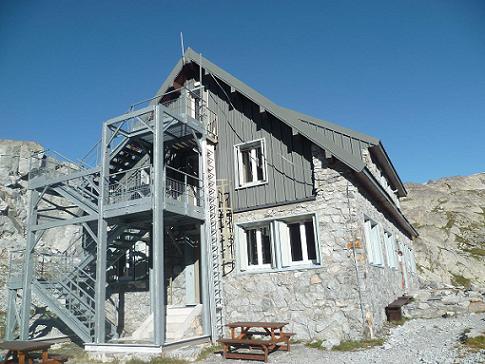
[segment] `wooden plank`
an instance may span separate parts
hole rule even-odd
[[[245,359],[262,361],[266,361],[265,354],[247,353],[229,353],[229,352],[224,354],[225,359]]]
[[[253,113],[253,103],[249,100],[244,97],[242,97],[244,121],[245,125],[245,129],[247,133],[247,137],[246,141],[249,142],[253,141],[257,138],[255,129],[255,125]],[[258,202],[257,196],[257,192],[260,190],[260,186],[255,186],[247,188],[247,206],[250,207],[257,206]]]
[[[285,185],[285,180],[283,168],[283,160],[281,154],[281,147],[282,143],[281,136],[281,122],[273,116],[269,114],[269,119],[271,120],[272,140],[272,156],[274,168],[275,190],[275,203],[282,202],[286,202]]]
[[[308,140],[304,139],[303,149],[302,164],[302,168],[304,172],[303,174],[305,181],[305,186],[304,184],[305,192],[305,197],[309,197],[313,196],[314,188],[313,173],[312,169],[313,167],[312,144]]]
[[[281,328],[289,324],[288,322],[263,322],[265,321],[258,322],[260,321],[254,322],[249,322],[237,321],[239,322],[234,322],[226,324],[225,326],[230,328],[233,327],[248,327],[269,328]]]
[[[307,197],[305,193],[305,176],[306,172],[303,168],[303,161],[302,163],[303,155],[303,143],[304,141],[300,134],[299,134],[292,137],[293,151],[294,175],[295,193],[297,199],[301,199]]]
[[[284,158],[283,163],[283,167],[285,178],[285,194],[286,192],[285,200],[290,201],[295,200],[296,198],[294,179],[294,170],[293,172],[294,165],[292,157],[292,133],[291,128],[286,125],[287,124],[282,124],[281,130],[282,134],[282,143],[283,141],[281,152]]]

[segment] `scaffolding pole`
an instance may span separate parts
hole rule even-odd
[[[165,341],[166,322],[165,311],[165,285],[164,262],[164,227],[163,216],[165,187],[164,184],[164,144],[163,137],[164,133],[163,120],[160,114],[160,108],[158,105],[155,110],[155,124],[154,147],[153,151],[154,159],[154,195],[153,218],[153,239],[152,243],[153,259],[153,283],[152,287],[154,290],[153,294],[154,338],[154,344],[159,346],[163,345]]]
[[[109,141],[112,133],[105,124],[103,131],[101,149],[102,153],[100,177],[100,194],[98,202],[98,237],[96,265],[95,300],[95,342],[99,344],[105,342],[106,338],[105,326],[106,316],[105,308],[106,294],[106,276],[107,254],[107,222],[103,215],[104,205],[108,195],[109,183],[110,154],[109,147]]]

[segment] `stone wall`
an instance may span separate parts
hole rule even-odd
[[[349,169],[337,161],[326,159],[322,150],[313,146],[313,159],[316,200],[239,213],[234,216],[235,224],[314,213],[316,214],[321,264],[312,268],[265,272],[234,272],[226,276],[224,281],[225,321],[256,320],[289,321],[290,330],[296,332],[298,339],[306,340],[323,339],[326,346],[332,346],[343,340],[356,339],[379,329],[384,319],[384,307],[403,293],[400,273],[387,268],[372,267],[367,263],[364,245],[351,243],[362,239],[364,214],[374,219],[390,231],[407,240],[365,196]]]

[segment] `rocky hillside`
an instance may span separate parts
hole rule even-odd
[[[485,173],[462,177],[450,177],[428,182],[424,184],[406,184],[409,194],[401,203],[402,208],[421,236],[415,242],[418,269],[422,278],[434,282],[441,282],[467,286],[474,284],[480,286],[485,286]]]
[[[34,142],[30,142],[6,140],[0,140],[0,320],[5,307],[6,294],[5,289],[5,283],[8,276],[9,251],[25,248],[25,237],[24,233],[27,216],[27,210],[29,198],[27,190],[27,177],[30,166],[30,158],[33,152],[44,150],[42,146]],[[74,227],[62,227],[49,230],[43,235],[36,247],[51,251],[64,249],[75,238]]]

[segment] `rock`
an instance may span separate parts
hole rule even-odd
[[[313,284],[318,284],[322,283],[322,281],[320,277],[318,276],[320,275],[315,274],[310,277],[310,284],[315,285]]]
[[[470,302],[469,306],[468,307],[469,312],[479,313],[484,312],[485,312],[485,302]]]
[[[402,210],[420,234],[414,245],[418,269],[422,279],[429,281],[435,281],[448,284],[450,287],[457,286],[467,287],[473,284],[485,287],[485,173],[479,173],[470,176],[450,177],[428,182],[424,184],[407,183],[408,196],[400,201]]]
[[[8,207],[8,205],[5,201],[0,200],[0,215],[7,215],[9,205]]]
[[[342,341],[337,338],[333,337],[330,337],[322,343],[322,347],[323,346],[326,348],[324,349],[330,350],[335,346],[339,345],[341,342]]]

